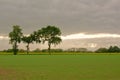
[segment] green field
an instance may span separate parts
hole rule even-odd
[[[120,55],[16,55],[18,56],[10,55],[0,55],[0,80],[120,80]]]

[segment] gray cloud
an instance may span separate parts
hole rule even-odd
[[[91,32],[89,33],[98,32],[102,32],[119,33],[120,18],[119,13],[120,15],[120,7],[119,5],[120,1],[118,0],[33,0],[21,0],[23,1],[17,0],[0,0],[0,16],[1,16],[0,20],[1,22],[0,27],[1,33],[5,33],[9,31],[10,30],[12,25],[17,24],[22,26],[25,30],[25,32],[31,32],[43,26],[45,26],[49,24],[59,26],[62,30],[64,34],[74,33],[83,32]]]
[[[120,15],[119,17],[120,11],[120,4],[119,6],[120,0],[0,0],[0,35],[4,35],[6,36],[12,30],[12,26],[18,24],[16,25],[20,25],[24,30],[22,31],[26,34],[31,33],[31,32],[47,25],[54,25],[60,27],[63,33],[63,35],[67,35],[75,33],[80,33],[84,32],[89,33],[103,33],[120,34]]]

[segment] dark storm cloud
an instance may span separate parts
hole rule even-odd
[[[120,5],[119,7],[120,0],[0,0],[0,26],[1,34],[5,34],[6,32],[10,31],[12,25],[17,24],[22,26],[25,30],[24,32],[28,33],[41,27],[49,24],[59,26],[62,30],[64,34],[75,33],[83,32],[98,33],[103,33],[101,32],[108,33],[120,33],[119,31],[120,27],[119,28],[120,22],[119,24],[120,19],[120,15],[119,17],[120,11]]]

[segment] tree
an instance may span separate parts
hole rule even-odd
[[[43,43],[45,43],[47,40],[48,46],[48,50],[49,54],[51,54],[50,49],[51,51],[51,45],[58,45],[62,40],[60,37],[61,33],[60,29],[58,27],[52,26],[49,26],[45,27],[38,31],[40,32]]]
[[[31,52],[41,52],[41,49],[37,48],[36,49]]]
[[[104,53],[108,52],[108,49],[106,48],[100,48],[95,51],[97,53]]]
[[[115,53],[116,51],[117,53],[120,52],[120,48],[118,46],[114,46],[113,48]]]
[[[117,46],[110,46],[108,50],[108,52],[112,53],[113,52],[120,52],[120,48]]]
[[[39,29],[38,31],[34,31],[32,35],[31,33],[31,36],[34,42],[35,41],[37,43],[41,43],[41,34]]]
[[[29,54],[30,48],[29,47],[30,43],[33,43],[33,40],[32,35],[28,35],[30,36],[23,36],[22,41],[24,42],[22,43],[27,43],[26,47],[27,49],[27,54]]]
[[[13,46],[13,51],[14,55],[17,55],[18,49],[18,45],[17,44],[21,42],[21,38],[23,34],[22,31],[22,30],[19,25],[15,25],[14,27],[13,25],[13,31],[9,33],[10,40],[10,44],[14,45]]]

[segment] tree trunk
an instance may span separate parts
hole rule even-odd
[[[48,50],[50,56],[51,54],[51,45],[52,44],[48,43]]]
[[[17,55],[18,50],[17,47],[17,43],[16,41],[13,45],[13,54],[16,55]]]
[[[29,54],[29,44],[27,44],[26,48],[27,46],[27,54]]]

